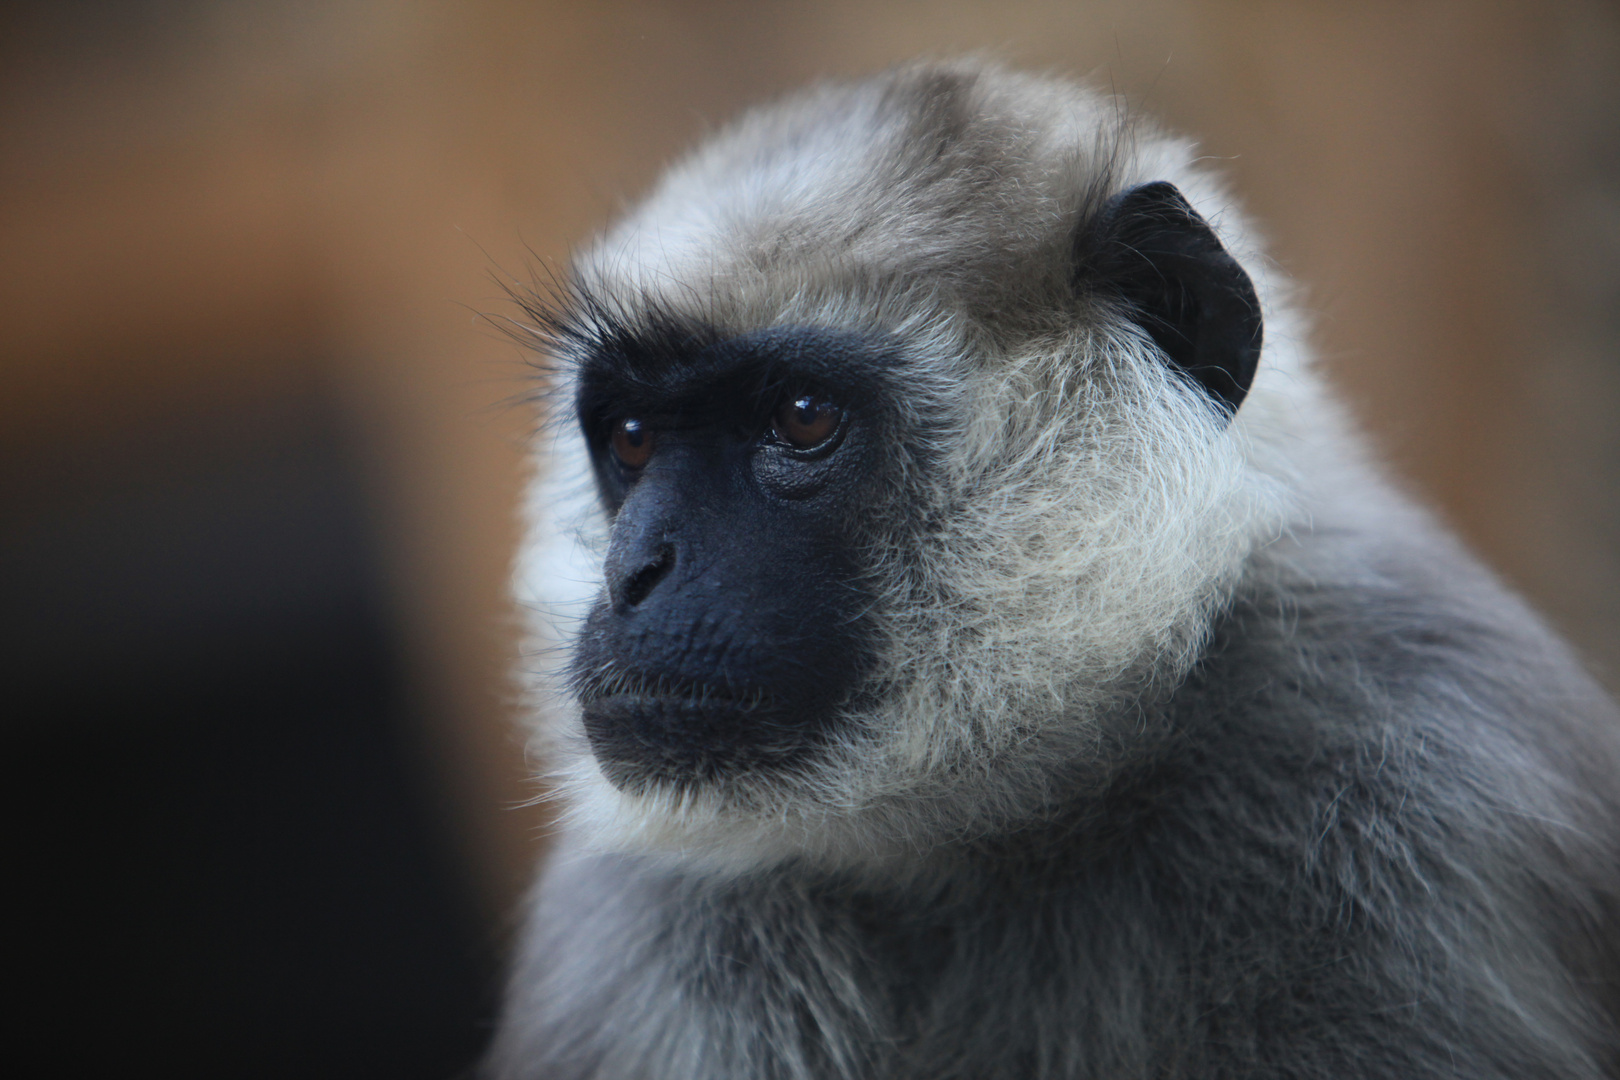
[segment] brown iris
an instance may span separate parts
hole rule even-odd
[[[639,469],[646,465],[652,453],[654,442],[652,433],[642,421],[627,418],[616,422],[613,426],[610,437],[611,449],[621,464],[630,469]]]
[[[828,398],[814,394],[799,394],[785,401],[777,410],[773,417],[773,430],[778,438],[796,449],[811,449],[826,443],[836,432],[843,417],[843,409]]]

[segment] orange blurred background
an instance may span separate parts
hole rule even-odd
[[[1273,239],[1273,258],[1304,285],[1320,355],[1396,468],[1583,649],[1611,686],[1620,672],[1620,11],[1603,0],[1142,0],[1138,2],[645,2],[77,0],[8,6],[0,17],[0,434],[0,666],[20,705],[5,728],[26,873],[33,1036],[68,1075],[157,1054],[177,1073],[446,1076],[481,1046],[510,915],[544,839],[512,713],[513,619],[504,594],[529,424],[527,360],[480,315],[510,312],[500,286],[560,262],[678,151],[741,107],[823,75],[859,74],[914,55],[984,50],[1017,64],[1086,77],[1199,141]]]

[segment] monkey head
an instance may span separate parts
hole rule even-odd
[[[950,63],[901,68],[864,83],[823,87],[746,116],[669,171],[649,197],[578,257],[556,294],[527,304],[553,369],[557,447],[534,500],[535,531],[519,569],[519,592],[537,599],[539,641],[568,637],[566,670],[539,679],[547,757],[583,834],[608,849],[680,851],[725,866],[793,858],[846,867],[920,859],[1053,815],[1160,739],[1154,704],[1185,678],[1248,553],[1278,530],[1285,486],[1275,450],[1245,419],[1277,410],[1263,384],[1294,362],[1287,334],[1261,357],[1265,275],[1238,262],[1243,226],[1185,144],[1125,122],[1110,101],[1062,84]],[[557,629],[570,601],[580,617],[567,636]]]

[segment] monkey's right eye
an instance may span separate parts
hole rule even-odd
[[[844,417],[844,409],[829,398],[821,395],[805,393],[793,396],[778,407],[772,421],[772,429],[776,438],[797,450],[813,450],[827,443],[837,431]]]
[[[609,442],[615,458],[627,469],[638,470],[645,466],[650,458],[654,447],[653,435],[643,422],[632,418],[618,420],[612,427]]]

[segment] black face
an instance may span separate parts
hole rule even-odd
[[[869,538],[892,427],[879,406],[885,362],[881,348],[858,337],[807,330],[774,330],[737,339],[665,331],[603,343],[585,363],[578,406],[605,504],[616,513],[606,565],[606,593],[590,615],[574,655],[574,679],[593,751],[610,779],[624,789],[656,783],[689,785],[750,771],[790,767],[824,742],[839,709],[857,690],[871,659],[870,594],[862,579],[859,552]]]

